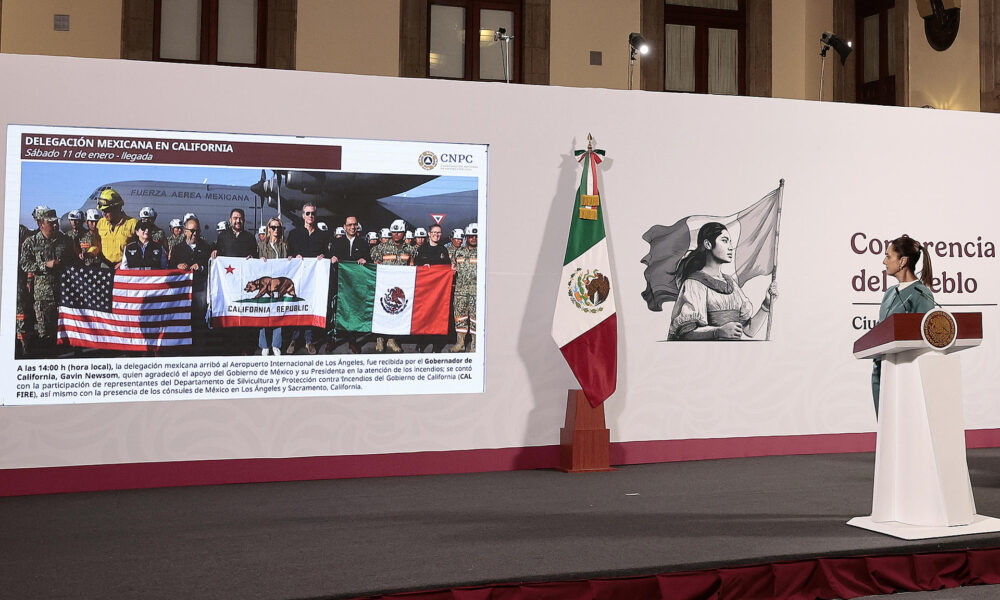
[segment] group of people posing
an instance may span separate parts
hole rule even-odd
[[[374,352],[401,352],[400,342],[414,343],[416,351],[441,350],[450,342],[452,351],[475,350],[475,308],[478,226],[475,222],[452,234],[452,244],[445,246],[440,225],[417,229],[408,239],[404,220],[395,220],[374,243],[361,238],[358,218],[349,215],[335,233],[318,226],[316,206],[307,203],[302,209],[302,226],[286,232],[279,217],[271,217],[256,235],[246,229],[245,212],[233,207],[226,227],[220,227],[215,245],[201,238],[201,223],[193,212],[172,221],[170,234],[156,226],[156,211],[150,207],[141,208],[138,219],[126,215],[121,195],[109,187],[100,193],[97,210],[69,212],[70,231],[62,233],[55,209],[38,205],[32,214],[39,228],[32,230],[20,225],[17,298],[17,356],[22,357],[44,357],[56,354],[60,276],[67,266],[78,265],[111,269],[179,269],[193,272],[192,329],[194,344],[210,354],[249,354],[257,350],[266,355],[293,354],[299,351],[314,355],[325,347],[330,352],[344,342],[352,352],[361,353],[366,342],[374,341]],[[336,294],[336,268],[331,276],[330,328],[297,327],[264,329],[224,328],[210,336],[205,319],[209,260],[218,256],[267,259],[310,258],[378,264],[411,265],[451,264],[457,273],[453,304],[455,336],[399,340],[377,336],[371,339],[348,332],[335,332],[332,327]]]
[[[354,353],[362,353],[367,343],[374,342],[373,352],[403,352],[402,343],[412,344],[415,352],[448,350],[454,352],[476,351],[476,272],[478,265],[478,224],[470,223],[459,236],[453,233],[451,245],[442,241],[442,227],[437,224],[417,229],[415,239],[408,239],[404,220],[395,220],[374,243],[362,237],[357,216],[349,215],[333,234],[318,226],[316,207],[306,203],[301,210],[303,227],[294,229],[285,236],[279,219],[273,218],[267,225],[266,238],[261,241],[260,258],[312,258],[329,261],[334,265],[341,262],[420,266],[427,265],[451,265],[456,272],[452,306],[455,336],[410,336],[404,339],[337,331],[330,327],[325,330],[309,327],[261,330],[257,341],[261,354],[293,354],[301,349],[311,355],[323,351],[332,352],[343,343]],[[336,311],[336,267],[331,272],[331,291],[330,322]]]

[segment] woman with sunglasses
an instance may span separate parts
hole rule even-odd
[[[287,244],[284,238],[284,229],[279,218],[273,216],[266,225],[266,231],[265,238],[258,243],[258,254],[262,260],[273,259],[284,259],[289,257]],[[276,357],[281,355],[282,337],[282,330],[279,326],[271,328],[260,328],[258,345],[261,350],[261,355],[265,356],[273,353]]]

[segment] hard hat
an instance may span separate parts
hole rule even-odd
[[[258,230],[258,234],[266,234],[267,232],[267,226],[265,225],[261,225]]]
[[[427,231],[423,228],[421,227],[416,229],[414,236],[418,238],[423,237],[427,237],[428,235]]]
[[[194,212],[190,212],[185,214],[182,220],[185,224],[188,220],[193,219],[197,219],[197,215]]]
[[[217,225],[217,231],[222,231],[226,230],[228,225],[227,221],[219,221]]]
[[[103,211],[113,206],[123,206],[124,202],[122,198],[118,192],[111,188],[107,188],[100,193],[98,204],[98,209]]]
[[[139,213],[139,218],[148,218],[155,221],[157,214],[155,210],[151,207],[146,206],[142,208]]]
[[[103,218],[99,210],[93,209],[88,209],[86,213],[86,221],[97,221]]]
[[[454,229],[452,233],[452,238],[455,239],[462,239],[463,237],[463,230],[461,229]]]
[[[390,237],[390,229],[388,228],[382,228],[380,234],[379,238],[386,238]]]
[[[329,230],[328,225],[324,222],[321,222],[317,223],[317,228],[321,231],[327,231]]]
[[[378,239],[378,236],[376,232],[372,231],[367,233],[367,237],[369,241],[376,240]]]
[[[171,228],[178,228],[182,227],[181,220],[176,218],[171,220],[169,224]]]
[[[478,223],[473,222],[468,225],[465,229],[465,236],[478,236]]]
[[[343,236],[346,235],[346,231],[344,227],[337,227],[335,231],[335,235],[339,236]]]
[[[391,223],[389,230],[392,233],[401,232],[405,232],[405,222],[401,219],[397,219]]]
[[[78,221],[83,220],[84,215],[82,211],[78,210],[73,210],[68,213],[68,219],[72,221],[74,220]]]
[[[357,233],[361,233],[363,232],[363,228],[360,222],[357,222],[357,230],[356,228]]]
[[[405,235],[405,239],[410,240],[412,240],[414,236],[412,231],[406,231]]]

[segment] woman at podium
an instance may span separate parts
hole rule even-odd
[[[722,223],[710,222],[701,227],[698,234],[696,248],[684,256],[679,263],[676,271],[679,284],[679,293],[672,312],[668,340],[737,340],[754,335],[767,319],[772,298],[777,295],[775,282],[771,284],[759,309],[754,314],[753,305],[735,280],[721,270],[723,265],[734,260],[735,243],[728,230]]]
[[[926,248],[910,237],[904,235],[890,242],[886,247],[885,257],[883,261],[887,274],[896,278],[900,282],[890,287],[886,292],[882,300],[879,312],[879,323],[894,313],[926,313],[936,305],[930,287],[933,275],[930,256]],[[872,378],[872,390],[876,416],[878,415],[881,368],[881,359],[874,359]],[[919,280],[914,272],[914,267],[921,258],[922,262]]]

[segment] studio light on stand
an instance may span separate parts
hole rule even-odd
[[[824,32],[821,37],[821,41],[822,49],[820,54],[821,58],[821,76],[820,83],[819,100],[823,101],[823,88],[825,76],[825,62],[828,50],[833,47],[840,57],[842,66],[846,63],[846,59],[852,50],[852,42],[845,40],[839,35],[829,32]]]
[[[636,57],[637,52],[643,55],[648,54],[649,50],[649,46],[643,36],[638,33],[634,32],[629,34],[628,40],[630,53],[628,72],[628,90],[632,89],[633,74]]]
[[[508,34],[505,28],[501,27],[495,31],[493,38],[494,41],[500,41],[503,47],[501,53],[502,64],[506,83],[510,83],[510,40],[514,39],[514,35]]]

